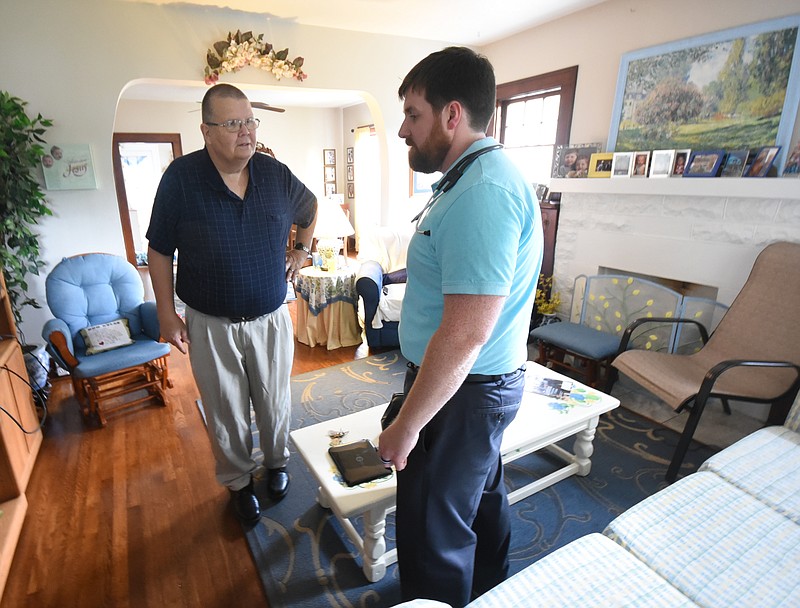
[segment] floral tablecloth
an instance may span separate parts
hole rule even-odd
[[[297,319],[296,334],[298,341],[309,346],[325,345],[328,350],[361,344],[361,328],[358,322],[356,310],[358,296],[355,287],[357,266],[342,268],[335,272],[323,271],[314,267],[307,267],[302,269],[296,280],[297,306]]]
[[[303,298],[308,304],[309,311],[314,315],[318,315],[321,311],[334,302],[344,301],[356,306],[358,296],[356,290],[356,277],[357,267],[355,265],[345,267],[334,272],[320,270],[318,267],[310,266],[302,269],[296,279],[296,289],[298,296]]]

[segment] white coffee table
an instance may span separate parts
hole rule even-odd
[[[307,466],[320,484],[317,499],[320,505],[333,511],[362,556],[364,574],[370,582],[378,581],[385,575],[387,566],[396,561],[396,550],[387,551],[384,536],[386,515],[395,509],[396,475],[351,488],[345,485],[328,453],[331,442],[329,431],[348,431],[342,443],[368,438],[376,445],[380,430],[380,418],[386,406],[378,406],[352,414],[292,431],[290,435]],[[533,362],[528,362],[526,374],[529,378],[540,377],[556,378],[573,382],[574,387],[569,401],[561,401],[526,391],[519,412],[504,434],[501,450],[503,462],[507,463],[541,449],[547,449],[565,461],[565,466],[510,493],[508,497],[510,505],[574,474],[585,476],[590,472],[594,436],[600,415],[619,406],[618,400]],[[554,444],[559,441],[575,435],[573,454]],[[363,515],[364,537],[360,535],[349,519]]]

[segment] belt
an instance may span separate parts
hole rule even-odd
[[[228,320],[232,323],[242,323],[249,322],[255,320],[259,318],[264,315],[255,315],[257,316],[235,317],[229,317]]]
[[[521,371],[525,372],[525,366],[521,366],[521,367],[509,373],[497,375],[469,374],[465,377],[464,382],[467,383],[483,383],[496,382],[507,379],[516,375]],[[413,373],[417,373],[420,367],[411,362],[407,362],[407,366]]]

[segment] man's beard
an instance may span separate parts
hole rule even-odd
[[[415,171],[426,174],[440,171],[445,158],[450,148],[450,143],[440,122],[436,120],[435,125],[430,134],[423,144],[417,147],[411,146],[408,153],[410,167]]]

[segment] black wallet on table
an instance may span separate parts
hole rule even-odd
[[[369,440],[365,439],[351,443],[329,448],[329,453],[348,486],[353,486],[387,476],[392,473],[392,469],[386,466],[381,459],[377,450]]]

